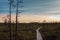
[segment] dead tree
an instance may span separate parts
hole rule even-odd
[[[6,24],[7,23],[7,19],[4,19],[4,23]]]
[[[15,40],[17,40],[17,31],[18,19],[18,13],[21,13],[23,11],[18,9],[19,8],[24,7],[19,4],[23,3],[23,1],[21,0],[8,0],[9,2],[9,6],[10,4],[9,8],[10,12],[9,10],[9,16],[10,16],[9,20],[9,24],[10,32],[10,40],[12,40],[11,37],[11,8],[16,8],[16,23],[15,34]],[[15,1],[15,2],[14,3],[14,1]]]
[[[21,10],[17,9],[23,7],[23,6],[19,5],[24,2],[21,0],[17,0],[16,11],[16,27],[15,32],[16,36],[15,34],[15,40],[17,40],[17,33],[18,21],[18,14],[21,13]]]
[[[8,25],[10,33],[10,40],[12,40],[11,33],[11,11],[12,5],[14,1],[15,0],[8,0],[9,2],[9,21]]]

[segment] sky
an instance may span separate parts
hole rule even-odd
[[[44,14],[57,14],[55,13],[60,14],[60,0],[23,0],[23,3],[19,5],[21,5],[25,6],[22,8],[18,8],[21,9],[23,12],[20,14],[34,14],[32,15],[37,14],[37,15],[41,14],[39,15]],[[9,11],[9,7],[8,0],[0,0],[0,14],[4,13],[8,13]],[[15,13],[15,9],[12,9],[12,13]]]
[[[52,18],[56,19],[60,19],[59,16],[60,18],[60,0],[24,0],[22,1],[24,2],[19,5],[22,6],[20,5],[25,6],[21,8],[20,6],[19,9],[20,10],[22,10],[22,12],[18,14],[29,16],[27,15],[31,15],[33,18],[34,16],[33,15],[37,15],[42,16],[40,15],[46,16],[47,14],[47,17],[50,16],[49,18],[50,18],[54,19]],[[9,14],[9,5],[8,2],[9,4],[8,0],[0,0],[0,14]],[[12,8],[12,14],[15,14],[16,10]]]

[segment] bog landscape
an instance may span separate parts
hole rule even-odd
[[[15,29],[16,31],[15,27],[16,29],[16,25],[17,24],[13,23],[11,25],[11,34],[12,40],[14,40],[16,37],[17,39],[18,40],[36,40],[37,38],[37,34],[36,30],[39,28],[42,28],[38,30],[40,31],[39,32],[41,33],[43,40],[60,40],[60,23],[18,23],[17,31],[17,38],[16,35],[15,36],[16,32]],[[8,23],[0,23],[0,40],[9,40],[10,38],[10,32]]]
[[[0,0],[0,40],[60,40],[60,0]]]

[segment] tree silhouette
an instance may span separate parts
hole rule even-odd
[[[47,20],[43,20],[44,24],[46,21]]]
[[[23,11],[18,9],[24,6],[19,5],[24,2],[21,0],[17,0],[16,11],[16,28],[15,32],[16,30],[15,40],[17,40],[17,32],[18,20],[18,14],[22,12]]]
[[[11,40],[11,8],[14,8],[12,9],[16,8],[16,23],[15,34],[15,40],[17,40],[17,30],[18,18],[18,14],[22,12],[23,11],[18,9],[23,7],[25,6],[19,5],[24,2],[21,0],[8,0],[9,2],[9,6],[10,4],[9,9],[10,9],[9,14],[9,22],[10,34],[10,40]]]
[[[7,15],[1,18],[5,19],[4,20],[4,23],[9,23],[9,16]]]
[[[9,21],[9,24],[8,25],[10,33],[10,40],[12,40],[11,35],[11,11],[12,5],[14,1],[15,0],[8,0],[9,2],[9,17],[8,15],[9,19],[8,17]]]
[[[4,19],[4,23],[6,24],[7,23],[7,19]]]

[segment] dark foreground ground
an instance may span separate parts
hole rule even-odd
[[[15,31],[16,27],[16,25],[17,24],[13,23],[11,25],[11,40],[15,40],[15,38],[18,40],[36,40],[36,29],[40,27],[42,28],[39,30],[42,35],[43,39],[44,40],[60,40],[60,23],[19,23],[17,29],[17,35],[15,35],[16,33],[16,29]],[[9,29],[9,24],[5,23],[0,23],[0,40],[10,40],[10,29],[9,31],[10,27]]]

